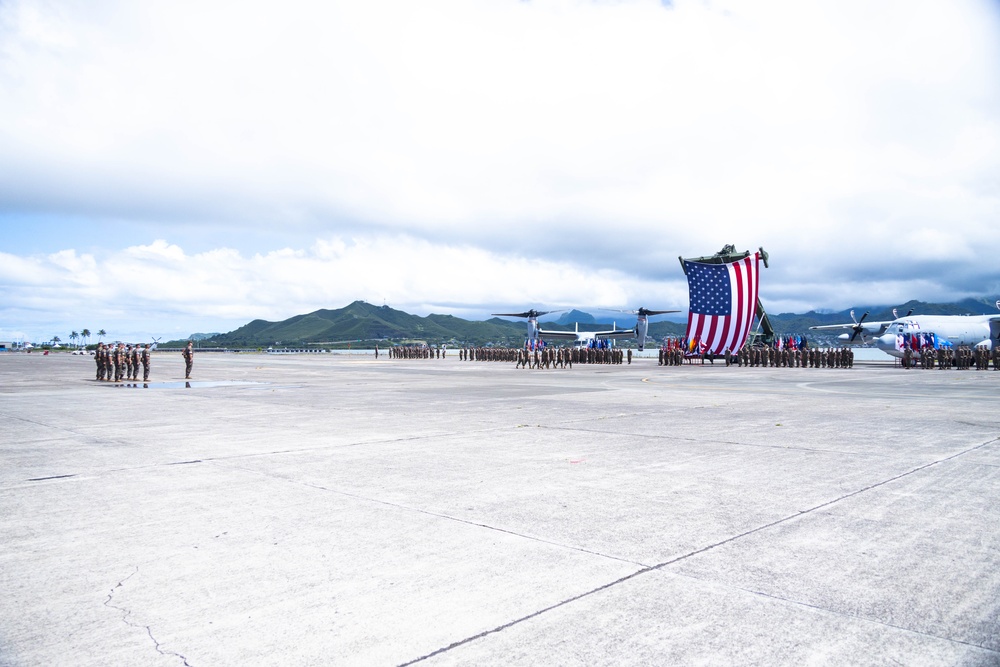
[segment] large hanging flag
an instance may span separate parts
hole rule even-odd
[[[699,338],[707,347],[707,351],[712,354],[720,354],[727,350],[734,351],[743,346],[747,339],[754,319],[758,292],[760,254],[754,254],[732,263],[714,264],[684,261],[689,287],[689,313],[686,336],[690,339]]]

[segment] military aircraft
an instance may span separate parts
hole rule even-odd
[[[562,340],[570,340],[579,345],[589,345],[593,341],[629,338],[636,337],[638,349],[643,351],[648,329],[648,316],[677,312],[676,310],[667,310],[655,311],[642,308],[631,311],[621,311],[637,315],[636,327],[629,329],[619,329],[614,323],[610,330],[580,332],[577,324],[575,331],[549,330],[542,330],[538,323],[538,318],[546,314],[560,311],[537,311],[533,309],[520,313],[494,314],[494,316],[527,318],[527,339],[529,347],[534,347],[539,339]]]
[[[858,343],[859,335],[862,343],[867,343],[866,334],[870,336],[875,346],[893,356],[903,357],[900,341],[904,338],[916,334],[934,334],[937,340],[951,346],[983,346],[990,350],[995,345],[1000,345],[1000,315],[913,315],[908,314],[890,321],[864,323],[866,312],[860,320],[850,323],[809,327],[814,330],[829,330],[844,329],[852,332],[839,335],[839,340],[846,343]],[[1000,300],[996,304],[1000,310]]]
[[[813,330],[836,330],[851,329],[853,333],[840,335],[837,339],[847,343],[868,344],[868,337],[877,337],[883,335],[892,321],[881,321],[864,323],[870,311],[866,311],[859,320],[855,316],[853,308],[850,313],[854,324],[817,325],[809,328]],[[894,321],[900,319],[895,308],[892,310]],[[908,317],[913,313],[911,308],[904,317]]]

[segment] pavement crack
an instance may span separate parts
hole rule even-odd
[[[153,643],[156,651],[160,654],[166,656],[171,656],[179,658],[185,667],[192,667],[185,656],[179,653],[161,648],[162,644],[157,640],[152,631],[151,626],[133,622],[130,618],[132,613],[131,610],[113,603],[115,592],[140,571],[136,565],[134,571],[120,581],[110,590],[104,603],[104,606],[121,612],[123,623],[132,628],[144,630],[146,634]]]

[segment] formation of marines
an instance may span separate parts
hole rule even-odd
[[[745,345],[734,354],[726,353],[727,365],[758,367],[815,368],[839,368],[846,369],[853,368],[855,355],[851,347],[828,348],[808,347],[791,349],[787,347],[778,350],[775,346],[763,347]]]
[[[954,368],[960,370],[974,369],[979,370],[988,370],[992,361],[993,370],[1000,368],[1000,346],[994,345],[992,351],[984,346],[971,347],[967,346],[961,346],[957,348],[941,347],[936,348],[929,346],[914,350],[909,347],[903,348],[901,365],[904,369],[913,368],[932,369],[937,368],[941,370]]]
[[[853,368],[855,355],[852,347],[812,347],[802,338],[791,344],[784,341],[768,346],[746,344],[737,350],[724,350],[721,355],[712,355],[696,340],[692,342],[682,338],[667,338],[658,350],[658,366],[678,366],[697,362],[714,364],[720,358],[726,366],[796,368]],[[501,362],[514,363],[516,368],[548,369],[553,368],[572,368],[573,364],[631,364],[632,351],[611,347],[580,347],[528,346],[519,347],[464,347],[457,350],[460,361]],[[955,349],[943,347],[936,349],[931,347],[915,350],[904,348],[901,364],[904,368],[926,368],[989,369],[991,363],[994,370],[1000,369],[1000,345],[990,350],[983,346],[971,347],[963,346]],[[446,357],[446,348],[418,345],[390,347],[390,359],[441,359]]]
[[[512,362],[517,360],[520,349],[513,347],[487,347],[476,347],[460,348],[458,353],[460,361]]]
[[[402,345],[389,348],[389,356],[393,359],[441,359],[446,357],[447,347],[432,347],[425,345]]]
[[[97,381],[105,381],[118,382],[132,380],[137,382],[140,365],[143,371],[143,382],[148,381],[151,363],[151,352],[150,345],[116,343],[105,345],[102,341],[97,347],[95,354],[95,362],[97,366],[96,377]]]
[[[783,343],[767,346],[753,346],[748,343],[734,351],[727,349],[720,355],[726,366],[755,367],[815,368],[853,368],[854,352],[850,347],[830,348],[817,348],[801,342],[791,345]],[[658,366],[679,366],[686,362],[690,364],[697,360],[704,364],[706,360],[714,364],[715,356],[708,353],[704,346],[697,344],[692,345],[683,339],[667,339],[659,349]]]
[[[556,368],[572,368],[573,364],[623,364],[627,358],[631,364],[631,349],[627,355],[622,349],[605,347],[564,347],[536,346],[532,349],[527,345],[519,348],[509,347],[476,347],[459,349],[459,359],[465,361],[514,362],[517,368],[551,369]]]

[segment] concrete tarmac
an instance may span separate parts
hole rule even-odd
[[[179,354],[156,353],[150,387],[97,383],[92,357],[0,354],[0,665],[858,665],[1000,665],[1000,371],[906,370],[875,363],[848,369],[662,368],[646,358],[625,366],[576,366],[571,370],[528,371],[497,363],[352,357],[325,355],[198,354],[188,388]]]

